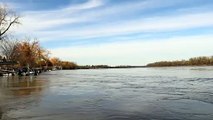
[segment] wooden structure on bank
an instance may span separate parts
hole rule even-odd
[[[18,62],[12,61],[4,61],[6,62],[0,61],[0,66],[5,66],[12,65],[16,65],[17,63]]]
[[[5,66],[7,66],[12,65],[10,66],[15,65],[18,63],[16,61],[8,60],[7,61],[4,57],[3,59],[0,59],[0,67]]]
[[[16,63],[18,62],[6,60],[5,58],[1,59],[0,60],[0,76],[4,75],[5,74],[10,75],[8,74],[13,74],[11,75],[15,74],[15,71],[13,70],[9,70],[5,69],[7,70],[3,69],[2,70],[2,66],[4,68],[8,68],[6,67],[11,66],[18,64]]]

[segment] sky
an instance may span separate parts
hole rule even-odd
[[[18,37],[29,36],[38,38],[44,47],[51,51],[51,56],[59,57],[59,59],[73,61],[80,65],[95,65],[99,64],[112,65],[145,65],[152,62],[167,60],[180,60],[200,56],[213,56],[213,0],[0,0],[1,2],[5,3],[11,8],[17,11],[21,16],[22,25],[17,26],[10,31],[16,34]]]

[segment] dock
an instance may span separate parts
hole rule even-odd
[[[7,75],[7,76],[11,75],[15,75],[17,73],[15,71],[11,70],[1,70],[0,68],[0,76],[3,76]]]

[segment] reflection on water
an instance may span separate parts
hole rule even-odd
[[[5,113],[8,111],[15,109],[23,108],[27,105],[38,102],[42,92],[44,88],[47,84],[47,81],[31,76],[17,77],[17,76],[15,77],[4,77],[0,78],[0,118],[5,119],[5,120],[10,119],[9,116],[4,114]]]
[[[34,78],[32,76],[30,77],[6,77],[4,78],[0,81],[1,89],[5,90],[12,93],[15,97],[16,96],[20,97],[30,95],[33,93],[37,93],[41,92],[44,86],[45,82],[46,81],[40,80],[38,80]]]
[[[1,106],[0,109],[0,119],[2,119],[2,115],[3,113],[1,109]]]
[[[171,67],[167,68],[153,68],[131,69],[115,69],[93,70],[58,71],[48,72],[36,77],[20,77],[0,78],[0,117],[4,120],[8,120],[12,119],[19,120],[151,120],[180,120],[184,119],[191,120],[211,120],[213,117],[213,67]]]

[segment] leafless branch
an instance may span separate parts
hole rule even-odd
[[[7,5],[1,4],[0,5],[0,40],[2,40],[4,35],[9,31],[11,27],[17,24],[20,24],[19,20],[20,18],[20,16],[18,15],[13,11],[8,8]]]

